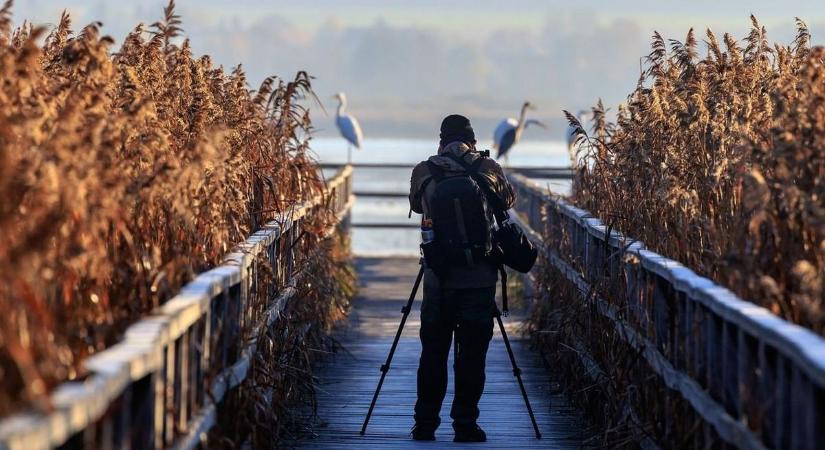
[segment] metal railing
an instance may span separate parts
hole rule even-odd
[[[507,173],[517,173],[526,177],[559,180],[571,180],[573,176],[572,170],[568,167],[540,166],[532,167],[527,166],[523,167],[506,167]],[[358,198],[364,198],[387,199],[399,201],[406,201],[410,192],[406,190],[401,191],[397,190],[373,190],[360,188],[352,193]],[[393,229],[417,229],[420,225],[417,221],[367,222],[362,222],[351,223],[352,228]],[[415,165],[407,163],[356,163],[351,165],[354,169],[379,170],[407,170],[412,171]],[[343,166],[338,163],[322,163],[321,168],[326,169],[338,169]]]
[[[346,165],[329,181],[325,193],[292,209],[253,234],[226,256],[222,265],[199,275],[172,298],[147,317],[130,326],[121,342],[85,360],[88,377],[82,381],[62,383],[51,395],[54,410],[48,414],[20,413],[0,421],[0,448],[11,450],[62,448],[128,448],[135,449],[172,448],[189,449],[197,447],[216,420],[216,407],[227,393],[245,379],[256,350],[257,332],[274,324],[286,304],[296,293],[296,247],[305,220],[310,220],[319,209],[330,207],[337,214],[338,224],[348,227],[348,213],[352,204],[352,168]],[[269,265],[269,270],[260,270],[262,264]],[[337,223],[327,233],[335,232]]]
[[[729,446],[752,449],[773,448],[815,449],[825,447],[825,339],[802,327],[789,323],[763,308],[739,298],[730,291],[695,273],[681,264],[646,249],[644,245],[610,229],[587,212],[551,195],[538,185],[519,175],[510,175],[511,182],[518,192],[518,210],[534,241],[546,250],[546,261],[560,277],[578,290],[580,299],[614,327],[616,334],[646,361],[645,370],[686,401],[703,424],[694,443],[707,446],[717,436]],[[668,430],[670,424],[683,418],[652,390],[639,395],[664,406],[653,409],[672,412],[656,418],[659,430]],[[581,348],[580,357],[592,360],[586,348]],[[649,383],[643,382],[636,387],[645,390]],[[614,295],[600,295],[608,290]]]

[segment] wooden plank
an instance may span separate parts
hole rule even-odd
[[[384,361],[401,317],[400,308],[405,303],[418,268],[416,259],[400,258],[362,258],[357,260],[360,286],[360,294],[354,302],[348,325],[337,331],[336,337],[346,351],[338,351],[321,365],[318,388],[318,419],[312,436],[291,444],[298,447],[315,448],[417,448],[433,444],[412,441],[409,436],[416,393],[416,376],[420,345],[418,338],[420,302],[416,303],[405,328],[366,435],[358,434],[380,374],[379,367]],[[476,448],[579,448],[587,435],[585,422],[564,396],[553,392],[551,381],[539,355],[529,350],[526,343],[518,339],[514,327],[508,326],[508,331],[544,440],[536,440],[498,329],[488,352],[485,393],[480,403],[481,415],[478,422],[487,432],[489,440]],[[451,442],[453,435],[450,424],[449,411],[454,389],[451,381],[442,409],[442,424],[437,433],[437,441]],[[508,325],[518,326],[520,322],[508,318]]]

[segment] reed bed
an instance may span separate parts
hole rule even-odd
[[[705,57],[700,57],[700,46],[692,28],[683,42],[667,40],[655,32],[646,66],[636,88],[618,112],[615,124],[606,120],[606,108],[600,103],[592,109],[594,128],[586,133],[574,116],[567,113],[569,121],[578,128],[580,151],[573,196],[576,203],[655,251],[674,259],[732,289],[743,298],[764,306],[787,319],[825,335],[825,126],[825,47],[810,48],[810,34],[804,21],[797,19],[797,36],[790,45],[770,44],[765,28],[752,16],[750,33],[740,45],[729,33],[720,38],[710,30],[705,31]]]
[[[292,81],[271,77],[252,92],[240,66],[228,72],[213,65],[208,56],[194,57],[188,41],[180,39],[181,23],[170,0],[161,20],[150,26],[138,25],[115,51],[113,39],[101,34],[101,23],[88,24],[75,33],[67,13],[51,31],[28,24],[12,30],[11,1],[6,1],[0,12],[0,241],[0,416],[26,405],[48,411],[48,391],[62,381],[83,378],[81,360],[117,341],[124,327],[165,301],[196,274],[217,264],[232,245],[294,204],[317,194],[324,188],[315,163],[307,152],[312,121],[298,100],[312,95],[309,76],[300,72]]]
[[[691,29],[683,43],[654,33],[651,50],[637,85],[611,122],[601,101],[592,110],[592,128],[587,130],[568,112],[566,117],[577,129],[578,146],[572,200],[609,226],[733,290],[744,299],[760,304],[789,320],[825,334],[825,203],[825,48],[811,47],[808,27],[797,19],[797,36],[790,45],[770,44],[764,27],[751,16],[751,31],[741,44],[727,33],[720,37],[707,29],[703,47]],[[624,272],[634,261],[607,261],[603,276],[590,280],[590,291],[583,294],[558,270],[546,261],[538,277],[537,302],[528,325],[533,342],[543,350],[549,364],[559,370],[574,401],[590,416],[597,431],[588,444],[600,448],[635,448],[651,440],[667,448],[727,448],[714,431],[677,392],[669,388],[649,368],[643,356],[626,343],[595,305],[596,297],[615,307],[618,320],[635,325],[625,294],[633,274]],[[548,221],[549,247],[581,273],[589,273],[571,250],[575,238]],[[755,431],[761,426],[759,414],[746,417]]]

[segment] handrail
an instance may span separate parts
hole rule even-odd
[[[527,176],[535,178],[556,179],[572,179],[573,175],[573,171],[570,167],[556,166],[509,166],[507,170]],[[356,169],[403,169],[412,170],[416,165],[412,163],[402,163],[380,162],[378,163],[354,163],[350,165]],[[342,166],[342,163],[327,162],[319,164],[322,169],[335,169]]]
[[[64,382],[51,395],[54,410],[47,414],[30,412],[17,414],[0,420],[0,449],[15,450],[45,449],[60,446],[84,448],[89,444],[96,448],[194,448],[214,423],[216,406],[226,393],[244,380],[255,351],[256,334],[241,336],[242,328],[248,324],[271,326],[285,305],[295,294],[294,284],[301,275],[293,276],[296,255],[293,245],[299,238],[303,220],[315,210],[329,205],[343,224],[352,205],[352,168],[346,165],[328,182],[325,192],[293,208],[251,235],[224,258],[223,264],[199,275],[149,316],[130,326],[121,342],[84,360],[89,376],[83,381]],[[276,281],[272,285],[258,287],[259,264],[269,264]],[[263,287],[265,295],[252,295]]]
[[[527,234],[545,249],[547,260],[560,275],[577,288],[583,300],[591,302],[599,313],[613,324],[617,335],[638,352],[668,388],[679,393],[690,405],[697,417],[712,427],[716,435],[729,444],[742,448],[818,448],[825,436],[825,339],[811,331],[783,320],[764,308],[739,298],[729,290],[695,273],[681,264],[649,250],[641,243],[610,229],[588,212],[552,195],[539,185],[517,174],[510,174],[510,179],[519,196],[517,210],[522,214],[524,224],[535,231]],[[605,285],[620,292],[604,299],[598,291]],[[681,418],[658,417],[664,423]]]
[[[511,172],[515,172],[527,177],[547,179],[572,179],[573,173],[569,167],[549,166],[543,167],[518,166],[505,168]],[[401,230],[406,229],[417,229],[420,225],[415,221],[396,221],[392,222],[370,221],[363,221],[350,224],[352,228],[364,229],[368,228]],[[409,195],[408,191],[363,188],[354,192],[355,197],[362,198],[371,198],[401,200],[406,200]],[[398,163],[381,162],[377,163],[354,163],[348,167],[355,169],[413,169],[416,165],[409,163]],[[319,164],[322,169],[337,169],[344,167],[339,163],[327,162]]]

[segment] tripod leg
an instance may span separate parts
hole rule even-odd
[[[521,377],[521,371],[517,364],[507,335],[501,318],[501,314],[497,308],[495,316],[499,326],[513,369],[513,373],[517,380],[531,420],[535,433],[537,439],[541,439],[541,434],[538,426],[530,403]]]
[[[418,289],[424,274],[424,266],[422,265],[417,276],[408,301],[401,311],[403,315],[385,363],[381,366],[380,370],[382,373],[360,432],[360,435],[364,435],[375,406],[379,394],[390,366],[393,357],[395,352],[406,321],[410,312]]]

